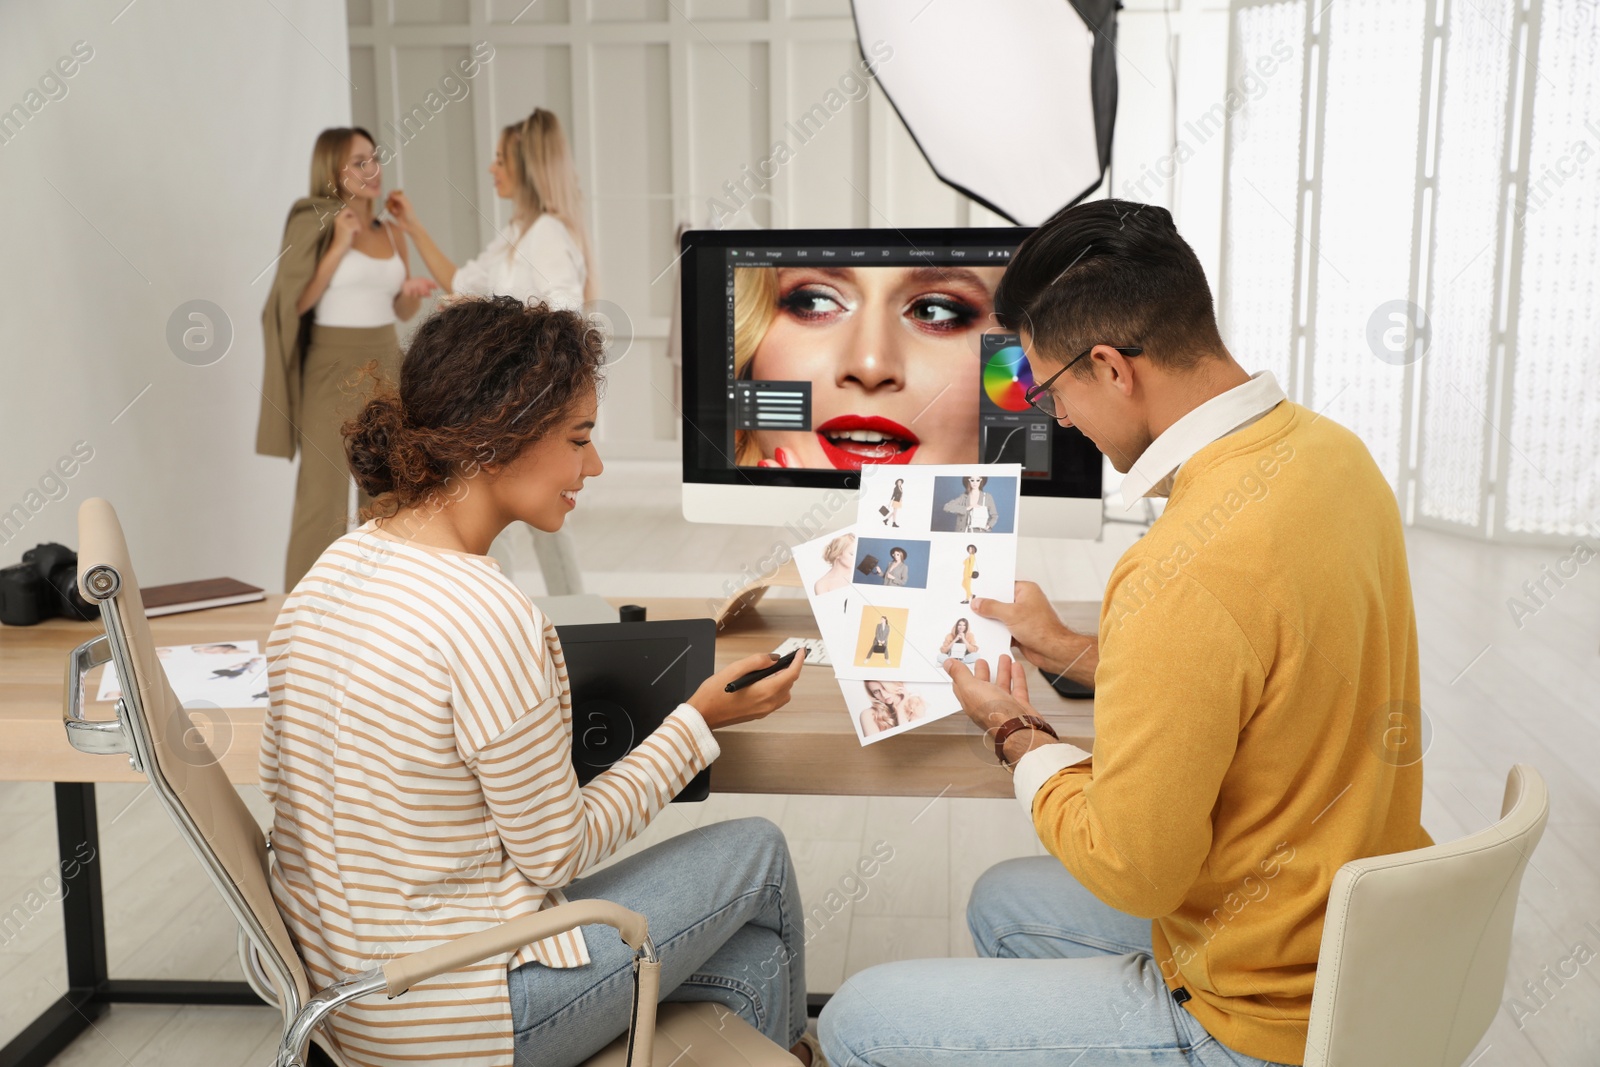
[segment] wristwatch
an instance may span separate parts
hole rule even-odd
[[[1001,765],[1011,768],[1011,764],[1006,759],[1004,746],[1007,739],[1014,733],[1022,729],[1031,729],[1048,734],[1052,739],[1059,740],[1058,733],[1043,719],[1035,715],[1025,714],[1009,720],[996,729],[994,741],[996,754]]]

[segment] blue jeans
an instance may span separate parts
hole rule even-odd
[[[663,1001],[712,1001],[725,1006],[787,1050],[798,1040],[806,1025],[803,915],[785,838],[777,827],[766,819],[748,818],[696,828],[574,882],[563,891],[569,900],[605,899],[644,914],[662,962]],[[584,967],[557,969],[533,962],[510,970],[509,989],[517,1065],[569,1067],[587,1059],[626,1030],[632,1002],[632,953],[610,927],[589,927],[583,932],[592,962]]]
[[[1008,860],[987,871],[974,886],[967,917],[979,958],[904,961],[872,967],[851,977],[825,1007],[820,1022],[821,1043],[832,1067],[935,1067],[1000,1064],[1006,1067],[1099,1067],[1103,1065],[1234,1067],[1272,1067],[1265,1062],[1224,1048],[1173,1000],[1152,957],[1150,922],[1114,911],[1081,886],[1053,856]]]

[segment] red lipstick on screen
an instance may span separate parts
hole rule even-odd
[[[910,429],[892,420],[876,416],[847,415],[828,420],[814,430],[828,459],[835,469],[860,470],[865,464],[909,464],[921,441]]]

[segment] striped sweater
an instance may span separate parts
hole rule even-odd
[[[718,746],[698,712],[683,704],[633,752],[580,789],[571,766],[571,709],[565,665],[555,629],[489,557],[413,545],[380,531],[370,522],[334,541],[287,598],[268,642],[270,704],[260,754],[261,785],[273,808],[273,891],[315,986],[520,915],[565,902],[560,889],[641,831],[685,784],[718,756]],[[575,930],[419,985],[399,999],[367,998],[336,1013],[331,1029],[352,1063],[463,1062],[510,1065],[514,1056],[506,969],[532,961],[561,969],[590,963],[582,934]]]

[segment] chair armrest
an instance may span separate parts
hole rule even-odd
[[[602,924],[616,928],[626,943],[637,952],[649,943],[647,921],[642,915],[605,900],[581,900],[510,920],[501,924],[389,962],[382,969],[388,996],[396,997],[422,981],[450,972],[500,953],[513,951],[529,944],[583,925]],[[653,945],[647,955],[654,958]]]
[[[66,674],[63,720],[69,742],[78,751],[92,755],[126,753],[134,770],[142,770],[133,744],[124,725],[120,708],[117,718],[106,720],[88,719],[84,713],[85,697],[84,680],[89,671],[113,660],[108,635],[102,634],[75,648],[69,655]]]
[[[349,1002],[383,990],[392,999],[425,980],[582,925],[601,924],[615,927],[637,955],[636,981],[648,996],[647,1003],[635,998],[635,1017],[629,1031],[636,1034],[640,1063],[650,1062],[659,976],[659,961],[648,937],[647,920],[635,912],[603,900],[582,900],[520,917],[345,978],[312,996],[292,1021],[279,1047],[277,1067],[302,1067],[311,1035],[331,1013]]]

